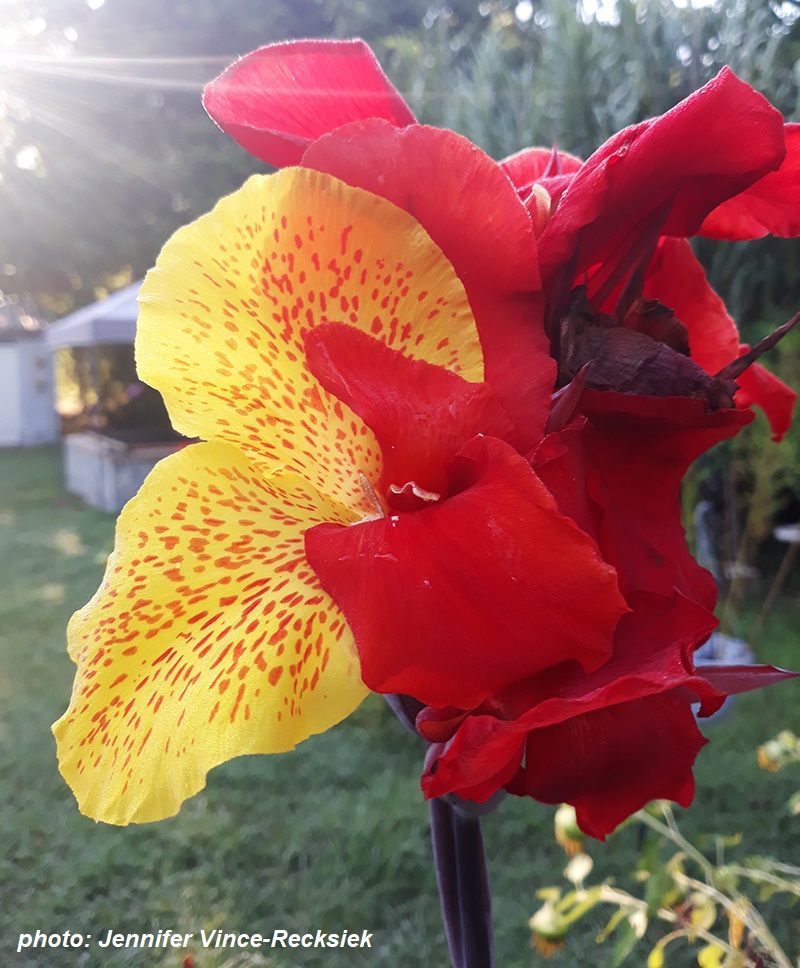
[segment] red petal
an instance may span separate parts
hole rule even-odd
[[[728,695],[741,693],[786,680],[792,678],[798,677],[800,673],[785,670],[768,665],[751,665],[747,666],[699,666],[696,670],[697,675],[705,679],[717,691]]]
[[[426,706],[421,709],[415,720],[415,729],[427,742],[442,744],[452,738],[458,727],[464,720],[468,713],[455,707],[449,707],[442,709]]]
[[[415,118],[401,96],[386,77],[371,50],[363,41],[304,40],[267,46],[250,53],[229,67],[206,87],[203,100],[207,112],[220,127],[250,153],[276,167],[298,164],[307,146],[322,135],[348,122],[365,118],[382,118],[397,126],[415,124]]]
[[[499,165],[523,198],[530,192],[535,184],[545,178],[549,179],[578,172],[583,163],[580,159],[566,152],[543,148],[534,147],[522,150],[502,160]]]
[[[768,234],[786,238],[800,235],[800,124],[786,124],[785,129],[787,152],[785,160],[777,171],[767,174],[744,192],[726,201],[711,212],[702,223],[698,234],[717,239],[740,240],[760,238]]]
[[[687,806],[694,793],[690,767],[704,741],[695,727],[690,703],[702,699],[708,713],[719,707],[724,694],[776,683],[795,674],[769,667],[703,667],[695,671],[690,659],[695,647],[717,624],[711,613],[683,595],[661,596],[638,592],[629,598],[633,610],[622,617],[615,633],[613,657],[605,666],[586,675],[575,662],[565,662],[509,689],[476,712],[461,719],[454,710],[424,710],[417,719],[424,736],[429,727],[453,738],[439,749],[421,784],[427,797],[452,793],[481,802],[489,798],[521,761],[520,743],[526,741],[526,764],[504,784],[509,792],[555,803],[567,800],[577,807],[583,831],[601,838],[650,799],[665,797]]]
[[[705,271],[695,256],[688,241],[675,238],[662,238],[648,268],[643,293],[644,297],[658,300],[671,309],[688,330],[691,356],[706,372],[714,374],[740,355],[739,333],[722,300],[708,283]]]
[[[459,730],[451,742],[432,749],[432,755],[426,756],[426,767],[421,780],[421,788],[426,799],[454,792],[463,799],[483,803],[511,782],[521,766],[526,742],[526,732],[508,729],[506,723],[488,716],[476,716],[469,719],[470,730]]]
[[[601,147],[576,174],[540,239],[540,268],[544,279],[548,279],[574,257],[576,273],[625,250],[649,218],[666,204],[670,207],[663,234],[682,236],[695,234],[704,218],[723,201],[742,192],[771,171],[778,169],[786,155],[782,116],[762,97],[725,67],[717,77],[666,114],[619,132]]]
[[[374,432],[383,454],[383,475],[380,489],[385,493],[392,484],[401,487],[410,482],[443,496],[448,488],[447,465],[466,442],[479,433],[505,438],[513,438],[515,430],[487,384],[470,383],[442,367],[407,357],[347,324],[320,324],[305,335],[305,347],[312,372],[321,385],[357,413]]]
[[[648,270],[644,291],[644,297],[657,299],[669,307],[687,328],[692,358],[709,373],[714,374],[746,351],[747,347],[740,345],[738,331],[723,302],[709,284],[705,273],[686,240],[662,238]],[[740,408],[755,405],[763,409],[770,422],[775,439],[780,439],[790,425],[796,394],[759,365],[755,363],[736,379],[741,388],[735,399]]]
[[[681,689],[687,706],[697,697],[712,702],[717,695],[711,686],[693,674],[690,658],[698,642],[703,641],[717,624],[713,614],[680,594],[666,596],[638,593],[630,597],[633,610],[621,618],[614,637],[614,655],[604,667],[586,675],[575,662],[565,662],[510,688],[459,724],[452,713],[444,712],[446,727],[448,719],[458,726],[454,736],[439,756],[436,773],[424,778],[423,788],[429,797],[451,792],[477,800],[474,789],[487,783],[516,752],[521,741],[530,731],[549,728],[605,708],[649,696]],[[427,736],[429,721],[435,731],[439,729],[436,711],[418,716],[422,734]],[[495,791],[485,787],[486,798]]]
[[[777,377],[756,363],[747,368],[736,380],[740,387],[735,399],[738,405],[745,407],[756,405],[762,408],[768,419],[771,427],[774,441],[780,441],[791,426],[797,394]],[[748,347],[743,345],[741,349],[744,353]]]
[[[581,405],[591,424],[579,433],[570,430],[548,437],[534,458],[534,468],[557,499],[560,510],[573,516],[597,540],[605,558],[617,569],[623,595],[640,589],[670,596],[675,589],[713,610],[717,588],[710,574],[699,566],[687,548],[682,525],[679,492],[681,479],[689,465],[710,446],[734,434],[753,417],[747,411],[725,410],[707,414],[705,400],[682,398],[657,398],[586,390]]]
[[[386,199],[414,215],[448,257],[462,280],[491,275],[490,285],[501,290],[536,289],[539,281],[536,260],[536,245],[529,218],[507,178],[493,160],[465,138],[450,131],[418,125],[399,130],[384,122],[369,120],[336,130],[310,147],[303,159],[303,165],[325,172]]]
[[[429,706],[472,708],[497,691],[565,659],[574,658],[586,668],[596,668],[609,658],[613,629],[626,607],[617,590],[615,572],[601,559],[593,542],[556,509],[553,500],[524,459],[498,439],[479,437],[470,442],[452,464],[452,479],[458,494],[434,506],[349,527],[319,526],[306,532],[307,557],[322,584],[343,610],[358,644],[364,681],[373,691],[409,694]]]
[[[527,742],[525,766],[507,787],[509,792],[529,796],[546,803],[570,802],[576,808],[578,824],[587,835],[602,839],[630,815],[653,799],[664,798],[688,807],[694,797],[694,781],[691,770],[697,754],[706,741],[696,726],[690,705],[680,694],[664,693],[630,701],[594,711],[559,724],[532,732]]]
[[[590,495],[590,481],[597,471],[588,465],[583,443],[587,419],[580,416],[565,430],[548,434],[536,450],[532,462],[534,469],[554,497],[560,510],[575,521],[580,528],[597,540],[599,529],[597,517],[597,507]]]
[[[615,634],[613,656],[603,667],[589,674],[582,673],[575,663],[567,663],[511,688],[497,700],[508,716],[518,716],[525,729],[543,728],[590,711],[650,695],[685,687],[699,698],[709,698],[715,690],[696,676],[691,658],[698,644],[706,640],[718,623],[712,612],[680,593],[661,595],[645,592],[634,592],[628,598],[631,609],[620,621]]]
[[[485,357],[486,376],[518,430],[521,450],[528,449],[540,436],[546,420],[555,373],[542,323],[542,298],[536,256],[536,243],[531,220],[511,184],[496,163],[467,140],[449,131],[419,126],[399,130],[381,121],[367,121],[342,128],[313,144],[303,158],[303,164],[331,174],[348,183],[385,198],[412,214],[447,256],[466,289],[478,328]]]

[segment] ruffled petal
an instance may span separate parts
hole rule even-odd
[[[266,482],[241,453],[227,444],[196,444],[159,463],[119,518],[116,546],[101,587],[91,602],[74,616],[69,629],[69,651],[78,667],[70,708],[54,727],[62,773],[74,790],[84,814],[117,824],[155,820],[174,814],[182,802],[204,786],[207,771],[228,759],[244,754],[283,751],[344,719],[366,696],[351,635],[336,605],[320,586],[304,557],[303,531],[323,520],[349,521],[353,516],[293,476]]]
[[[766,175],[742,193],[722,203],[705,218],[697,234],[716,239],[739,240],[757,239],[769,234],[785,238],[800,236],[800,124],[786,124],[785,129],[787,155],[779,169]]]
[[[705,639],[718,624],[712,613],[679,593],[665,596],[639,592],[630,596],[631,611],[620,619],[614,639],[614,654],[607,664],[587,675],[576,662],[564,662],[524,682],[517,683],[460,722],[450,713],[454,734],[423,779],[422,786],[427,797],[452,793],[482,802],[499,788],[491,782],[508,773],[512,763],[519,765],[528,733],[562,725],[602,709],[680,689],[687,707],[694,698],[708,702],[711,711],[722,703],[722,696],[710,683],[694,674],[690,657],[697,644]],[[427,738],[441,729],[436,716],[424,711],[416,720],[421,734]],[[516,780],[510,786],[511,792],[525,793]]]
[[[269,474],[285,468],[305,476],[326,494],[366,511],[358,474],[378,478],[381,458],[374,437],[362,421],[319,386],[308,369],[302,336],[320,322],[343,321],[401,351],[479,381],[484,379],[480,343],[464,289],[440,250],[412,217],[384,200],[319,173],[302,169],[289,169],[272,176],[255,176],[199,221],[176,232],[142,286],[136,350],[140,376],[162,392],[175,428],[188,436],[231,441]]]
[[[312,145],[303,157],[303,165],[325,172],[389,200],[415,217],[445,253],[466,289],[479,332],[484,353],[486,377],[518,429],[521,449],[527,450],[540,435],[547,417],[555,373],[542,323],[543,302],[536,257],[536,241],[531,220],[510,182],[496,163],[467,140],[449,131],[420,126],[399,130],[379,120],[345,126]]]
[[[206,87],[203,100],[206,110],[219,127],[253,155],[276,167],[298,164],[306,147],[322,135],[347,122],[372,117],[381,118],[397,126],[413,125],[415,118],[403,99],[387,78],[369,47],[362,40],[302,40],[263,47],[235,62]]]
[[[462,446],[479,432],[513,441],[514,429],[488,384],[469,383],[454,373],[420,360],[413,360],[345,324],[328,324],[317,327],[306,335],[306,350],[311,370],[322,386],[353,410],[375,434],[383,455],[383,476],[378,490],[383,494],[411,483],[429,493],[429,500],[445,496],[448,488],[447,468]]]
[[[738,331],[722,300],[709,284],[704,270],[694,255],[686,239],[662,238],[647,272],[643,296],[658,300],[670,308],[687,329],[692,358],[710,374],[716,374],[747,350],[747,346],[740,345]],[[770,423],[775,439],[779,439],[790,427],[796,396],[792,390],[758,364],[752,364],[736,381],[741,388],[734,398],[740,407],[755,405],[762,408]]]
[[[575,807],[579,826],[588,835],[603,839],[630,815],[653,799],[668,799],[688,807],[694,796],[693,764],[699,751],[707,741],[697,728],[690,705],[681,694],[664,693],[640,698],[592,711],[559,724],[530,732],[526,748],[524,768],[507,787],[510,793],[529,796],[546,803],[569,802]]]
[[[322,583],[342,609],[357,641],[364,681],[373,691],[407,693],[429,706],[472,708],[497,691],[570,657],[587,669],[596,668],[610,657],[613,629],[627,607],[619,594],[615,572],[603,561],[594,542],[556,509],[554,501],[523,458],[502,441],[479,436],[463,449],[451,466],[451,497],[421,510],[367,522],[354,527],[319,526],[306,534],[307,557]]]
[[[620,258],[651,218],[663,220],[663,234],[686,237],[696,233],[705,217],[727,199],[740,194],[770,172],[778,170],[786,154],[783,119],[778,111],[763,97],[739,79],[726,67],[717,77],[662,116],[620,131],[596,151],[574,176],[539,241],[540,268],[544,279],[552,278],[565,264],[573,264],[575,274],[601,263]]]
[[[717,690],[695,670],[692,657],[698,645],[706,640],[718,624],[713,612],[678,591],[667,595],[638,591],[627,596],[630,609],[618,624],[614,640],[614,652],[610,662],[587,675],[573,663],[554,668],[529,681],[512,687],[499,700],[507,716],[519,719],[526,729],[540,728],[565,721],[573,716],[645,696],[681,688],[690,691],[696,699],[710,699]]]

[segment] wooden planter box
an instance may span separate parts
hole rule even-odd
[[[187,445],[185,440],[138,442],[121,440],[99,432],[92,431],[66,435],[64,439],[64,477],[66,490],[82,498],[87,504],[108,512],[117,513],[137,492],[148,474],[158,461]]]

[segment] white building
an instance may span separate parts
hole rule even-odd
[[[58,424],[54,407],[51,356],[45,341],[41,323],[35,316],[27,312],[17,302],[0,302],[0,447],[28,446],[55,441],[58,435]]]

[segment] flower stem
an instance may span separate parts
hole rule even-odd
[[[705,856],[695,848],[680,834],[670,808],[665,805],[662,809],[666,823],[662,823],[642,809],[635,815],[638,819],[670,840],[701,867],[706,878],[704,883],[677,872],[674,876],[677,883],[690,887],[708,896],[730,914],[740,918],[757,939],[765,946],[779,968],[793,968],[788,957],[779,945],[761,916],[750,904],[744,911],[736,906],[736,897],[730,897],[714,887],[715,869]],[[743,872],[747,877],[751,872]]]
[[[470,815],[469,810],[437,797],[430,801],[430,810],[433,851],[443,920],[453,968],[494,968],[490,888],[479,815]]]

